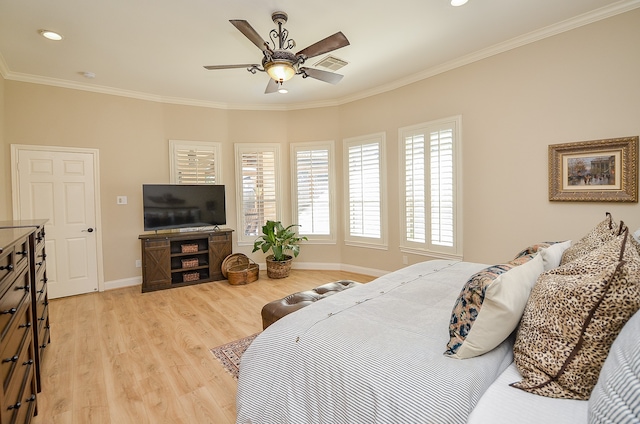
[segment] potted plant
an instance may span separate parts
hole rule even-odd
[[[299,226],[295,224],[284,227],[280,221],[273,221],[269,220],[262,228],[263,235],[258,237],[254,242],[253,253],[261,249],[264,254],[271,250],[271,255],[266,257],[267,269],[267,274],[269,278],[283,278],[288,276],[293,258],[298,256],[300,249],[299,241],[308,240],[307,237],[299,237],[291,228]],[[290,251],[294,257],[286,253]]]

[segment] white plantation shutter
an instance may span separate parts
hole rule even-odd
[[[171,165],[170,172],[171,182],[175,184],[222,184],[221,180],[220,147],[220,143],[178,141],[170,140],[170,159]]]
[[[406,210],[406,239],[413,242],[424,243],[426,240],[426,204],[425,181],[425,138],[423,134],[409,135],[405,139],[405,188]]]
[[[453,238],[454,230],[453,226],[454,214],[454,187],[453,164],[453,128],[448,128],[441,130],[433,131],[430,135],[430,153],[431,221],[431,244],[452,247],[454,242]]]
[[[300,224],[297,230],[299,234],[307,236],[312,240],[334,240],[332,201],[331,190],[333,171],[332,157],[333,143],[295,143],[291,145],[292,157],[292,172],[295,177],[293,187],[293,209],[294,223]]]
[[[238,171],[237,180],[243,182],[238,186],[239,197],[242,207],[238,209],[239,213],[238,221],[242,230],[238,241],[252,242],[261,233],[263,225],[269,220],[277,220],[279,215],[278,194],[278,187],[279,151],[277,146],[249,145],[236,145],[237,171]]]
[[[348,231],[347,242],[361,242],[367,244],[385,245],[386,241],[383,226],[383,221],[385,213],[384,194],[383,188],[384,184],[382,170],[384,169],[383,136],[379,135],[361,139],[353,139],[345,141],[346,155],[346,173],[348,177],[346,182]]]
[[[456,187],[460,172],[457,153],[460,142],[458,133],[461,123],[460,116],[400,129],[399,137],[402,142],[401,151],[404,161],[404,198],[400,205],[405,208],[400,212],[403,219],[403,238],[401,242],[401,250],[418,254],[422,252],[441,257],[460,258],[462,250],[457,222],[459,222],[461,208]]]

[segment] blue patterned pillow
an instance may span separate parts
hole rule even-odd
[[[454,305],[449,326],[450,339],[443,354],[459,359],[465,359],[480,355],[496,347],[517,327],[531,290],[537,278],[544,270],[542,257],[537,254],[528,254],[517,258],[507,263],[491,266],[471,276],[462,289]]]

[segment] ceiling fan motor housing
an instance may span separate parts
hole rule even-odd
[[[272,19],[275,24],[281,24],[279,25],[285,24],[288,20],[288,16],[285,12],[279,11],[272,13]]]

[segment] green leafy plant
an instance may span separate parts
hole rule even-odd
[[[300,251],[300,247],[299,242],[303,240],[308,240],[307,237],[300,237],[291,229],[299,225],[294,224],[290,225],[285,228],[280,221],[269,221],[262,228],[263,235],[258,237],[254,243],[253,252],[260,250],[265,253],[271,250],[275,261],[282,261],[286,260],[286,252],[290,251],[296,258]]]

